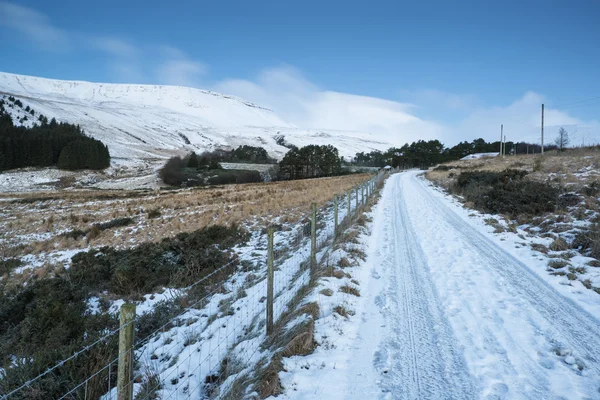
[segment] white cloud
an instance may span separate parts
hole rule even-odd
[[[56,51],[63,51],[70,49],[70,39],[67,32],[53,25],[47,16],[31,8],[26,7],[7,2],[0,2],[0,24],[23,34],[30,40],[34,42],[45,50]]]
[[[117,38],[113,37],[96,37],[91,39],[90,40],[90,44],[94,47],[107,53],[113,56],[123,58],[130,58],[137,57],[140,52],[138,48],[133,45],[122,39]]]
[[[157,69],[157,76],[161,84],[197,87],[200,81],[200,79],[206,72],[206,68],[203,63],[187,60],[180,59],[182,60],[172,59],[174,60],[168,60],[161,64]]]
[[[273,109],[284,119],[300,127],[310,129],[328,129],[354,131],[369,133],[374,140],[400,145],[410,140],[431,139],[443,133],[443,127],[436,123],[420,119],[410,113],[414,105],[371,97],[323,90],[309,81],[295,68],[288,66],[264,70],[255,81],[231,79],[215,83],[212,88],[217,91],[235,95]]]
[[[283,67],[266,69],[253,80],[230,79],[215,83],[211,88],[224,93],[231,94],[273,109],[284,119],[302,128],[313,129],[332,129],[370,133],[373,139],[399,145],[418,140],[438,139],[448,146],[452,146],[461,141],[470,141],[481,137],[489,141],[497,141],[500,135],[500,125],[504,124],[504,132],[508,140],[517,141],[540,142],[541,104],[548,100],[536,92],[527,92],[520,98],[505,106],[484,106],[475,95],[453,94],[431,89],[402,93],[413,101],[408,103],[324,90],[306,79],[297,69],[289,66]],[[594,120],[586,121],[574,117],[567,112],[546,106],[545,115],[545,143],[552,143],[561,125],[571,132],[572,142],[582,143],[584,136],[587,143],[600,142],[600,122]]]
[[[500,140],[500,125],[504,124],[504,133],[509,141],[526,141],[536,143],[541,142],[541,106],[546,100],[543,96],[534,92],[526,92],[521,98],[504,107],[477,108],[450,130],[452,142],[459,140],[470,140],[474,138],[481,137],[489,141]],[[560,127],[564,127],[572,131],[580,129],[600,132],[600,122],[594,120],[586,121],[576,118],[561,110],[545,107],[545,143],[552,143]],[[600,140],[599,136],[596,140]]]
[[[420,108],[430,107],[435,108],[441,108],[453,111],[462,111],[471,109],[479,103],[477,96],[470,94],[458,94],[450,93],[434,89],[423,89],[421,90],[410,91],[404,90],[400,91],[400,96],[409,98],[411,102],[418,104]]]
[[[156,68],[156,76],[160,84],[183,86],[199,87],[201,82],[201,78],[207,74],[208,68],[205,63],[190,59],[182,50],[169,46],[158,46],[158,52],[161,56],[161,60]]]

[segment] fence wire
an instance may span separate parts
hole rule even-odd
[[[118,390],[131,390],[135,399],[194,399],[220,396],[218,386],[230,377],[239,374],[257,364],[265,351],[260,345],[266,340],[266,305],[267,281],[266,260],[250,263],[247,256],[254,256],[253,250],[237,255],[229,262],[185,288],[176,292],[171,301],[187,301],[184,310],[169,317],[168,321],[143,337],[139,337],[130,348],[120,349],[117,356],[62,395],[57,399],[92,399],[91,386],[97,393],[99,385],[105,388],[99,398],[103,400],[116,399]],[[286,314],[298,306],[296,297],[311,283],[311,225],[302,224],[293,231],[275,231],[273,299],[273,315],[275,324]],[[381,173],[374,178],[345,193],[341,194],[318,210],[316,221],[316,241],[317,263],[321,265],[337,235],[341,235],[353,222],[385,175]],[[0,394],[0,400],[28,397],[24,392],[41,379],[59,371],[62,366],[87,353],[96,346],[114,337],[141,317],[137,316],[134,320],[106,334],[40,374],[5,394]],[[214,284],[198,298],[191,296],[194,288],[208,284],[213,277],[234,266],[225,283]],[[117,384],[116,372],[120,361],[126,354],[131,355],[133,372],[129,378]],[[255,251],[264,250],[267,235],[262,235]],[[334,201],[337,201],[337,227],[335,226]]]

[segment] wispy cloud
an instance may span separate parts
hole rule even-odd
[[[158,83],[170,85],[188,86],[197,87],[202,83],[201,79],[207,74],[208,70],[207,64],[191,59],[181,50],[171,46],[158,46],[158,50],[162,58],[156,69],[156,75]]]
[[[66,31],[53,25],[47,16],[31,8],[7,2],[0,2],[0,25],[10,28],[24,35],[31,41],[45,50],[52,51],[64,51],[70,49],[71,45],[70,37]]]
[[[113,56],[123,58],[131,58],[136,57],[140,55],[140,51],[137,47],[130,43],[125,40],[113,37],[94,37],[90,39],[90,44],[94,47]]]
[[[271,108],[284,118],[299,127],[310,129],[324,129],[341,130],[368,133],[372,139],[398,145],[417,138],[431,139],[441,134],[444,128],[437,123],[420,119],[409,112],[414,108],[413,104],[403,103],[377,98],[323,90],[305,78],[299,70],[289,66],[265,69],[254,81],[231,79],[215,83],[212,87],[215,90],[235,95]]]

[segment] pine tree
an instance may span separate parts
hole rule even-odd
[[[195,152],[192,152],[189,157],[187,165],[187,168],[192,168],[197,169],[199,165],[198,157],[197,156]]]

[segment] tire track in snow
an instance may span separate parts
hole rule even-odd
[[[403,186],[403,199],[410,198],[410,216],[418,226],[417,235],[420,241],[435,240],[437,246],[426,245],[425,251],[430,265],[436,265],[433,274],[438,287],[442,292],[450,314],[455,330],[468,326],[473,330],[459,333],[459,338],[471,353],[467,358],[473,373],[479,378],[484,390],[482,395],[491,398],[600,398],[600,322],[571,300],[563,296],[520,261],[500,248],[441,201],[421,178],[410,172],[395,179]],[[577,359],[567,362],[561,349]]]
[[[466,399],[475,398],[475,390],[460,348],[456,346],[456,342],[451,328],[440,307],[440,301],[428,275],[428,268],[421,249],[415,237],[400,189],[393,179],[388,184],[393,185],[381,201],[386,202],[386,222],[392,226],[384,231],[384,245],[382,249],[385,274],[390,278],[389,285],[381,295],[379,303],[385,303],[384,316],[388,330],[375,358],[375,368],[382,372],[381,386],[386,398],[403,399]]]

